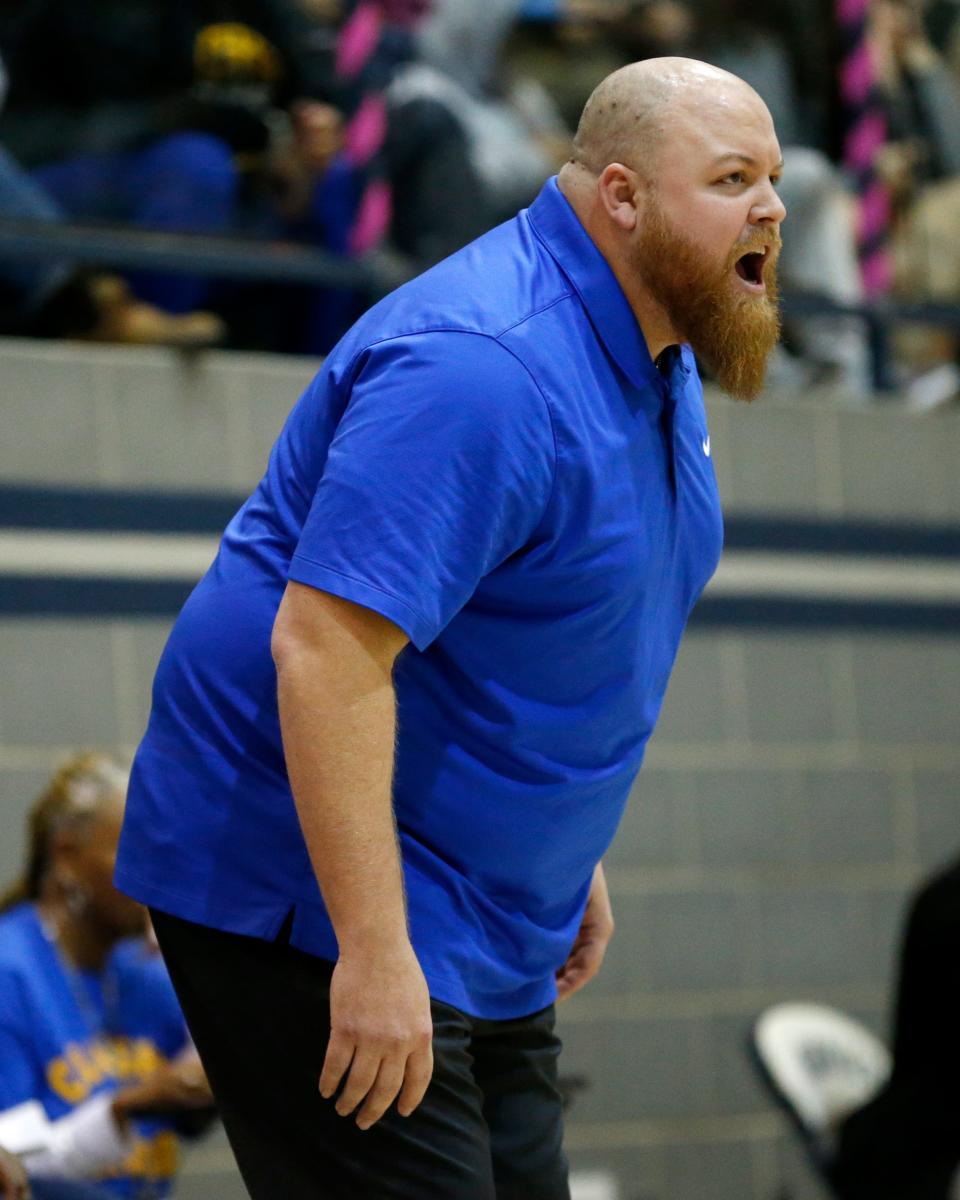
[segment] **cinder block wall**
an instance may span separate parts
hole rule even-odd
[[[743,1049],[751,1016],[773,1000],[802,997],[839,1004],[883,1032],[903,898],[924,872],[960,849],[960,634],[694,627],[683,645],[661,722],[608,866],[619,929],[601,978],[560,1010],[567,1070],[591,1081],[570,1114],[568,1144],[576,1167],[609,1166],[619,1175],[623,1200],[773,1200],[784,1181],[798,1200],[821,1197],[785,1125],[752,1078]],[[11,341],[0,343],[0,483],[244,492],[255,482],[286,412],[314,369],[308,361],[213,353],[187,358],[160,351],[96,349]],[[844,413],[827,407],[782,406],[772,397],[749,409],[718,398],[710,404],[713,452],[728,513],[948,523],[960,522],[960,419],[956,413],[914,419],[894,409]],[[170,622],[166,619],[73,619],[0,617],[0,880],[13,874],[21,858],[23,814],[38,786],[63,753],[83,744],[134,746],[145,723],[151,674]],[[191,1151],[181,1193],[186,1199],[233,1200],[242,1195],[221,1139]]]

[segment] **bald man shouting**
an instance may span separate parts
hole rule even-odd
[[[583,987],[599,969],[614,925],[600,861],[615,832],[658,714],[687,616],[717,564],[723,532],[695,351],[735,397],[755,397],[778,329],[774,279],[783,209],[775,190],[781,155],[765,104],[739,79],[695,61],[665,58],[627,66],[601,83],[585,108],[570,160],[528,209],[393,294],[364,316],[333,351],[285,424],[260,484],[226,529],[217,558],[179,616],[157,670],[150,721],[133,768],[116,882],[152,908],[156,930],[251,1197],[256,1199],[557,1200],[567,1196],[553,1003]]]

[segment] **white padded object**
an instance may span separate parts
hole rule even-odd
[[[891,1068],[890,1054],[884,1045],[859,1022],[831,1007],[804,1003],[786,1003],[771,1007],[760,1016],[754,1028],[754,1048],[771,1082],[813,1142],[826,1150],[831,1142],[833,1132],[845,1116],[869,1100],[887,1081]]]
[[[97,1176],[121,1163],[133,1147],[130,1135],[120,1129],[111,1111],[112,1093],[91,1097],[59,1119],[50,1121],[39,1101],[28,1101],[0,1113],[0,1145],[23,1158],[29,1174],[39,1177],[79,1179]]]

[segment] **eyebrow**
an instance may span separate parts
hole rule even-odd
[[[757,162],[754,158],[747,154],[740,152],[727,152],[717,158],[712,166],[717,167],[723,163],[730,161],[742,162],[750,166],[756,166]],[[782,170],[784,165],[782,157],[775,166],[773,170]]]

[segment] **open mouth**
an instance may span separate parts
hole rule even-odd
[[[754,251],[743,254],[735,263],[735,271],[740,278],[753,288],[760,289],[764,288],[763,275],[764,266],[769,254],[769,249],[765,247],[760,251]]]

